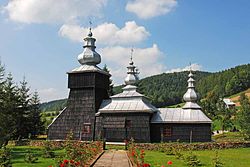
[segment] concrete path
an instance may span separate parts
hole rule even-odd
[[[95,164],[94,167],[130,167],[128,158],[126,152],[127,151],[121,150],[107,150],[100,158]]]

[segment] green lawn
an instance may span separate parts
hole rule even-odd
[[[250,167],[250,148],[240,148],[238,149],[231,149],[219,150],[219,155],[220,159],[221,159],[226,167]],[[173,163],[172,167],[185,167],[186,165],[184,161],[182,160],[176,159],[175,156],[171,156],[167,155],[164,153],[153,151],[145,151],[146,155],[145,156],[145,162],[151,164],[151,167],[161,167],[162,165],[167,166],[167,161],[172,161]],[[211,163],[213,158],[215,154],[215,152],[210,150],[205,150],[207,151],[192,151],[196,154],[203,165],[201,166],[208,167],[212,167]],[[189,152],[184,152],[182,153],[186,154]]]
[[[42,152],[41,147],[37,147],[21,146],[16,146],[12,147],[9,148],[11,148],[11,152],[12,158],[11,157],[12,166],[15,167],[48,167],[49,165],[53,165],[54,167],[55,161],[55,160],[51,158],[42,158]],[[27,150],[29,150],[38,157],[38,161],[35,163],[26,163],[24,160],[25,155],[27,152]],[[64,151],[62,150],[56,150],[55,152],[56,156],[59,156],[64,154]]]

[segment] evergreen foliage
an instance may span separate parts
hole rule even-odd
[[[7,145],[8,141],[12,139],[16,140],[17,139],[27,138],[31,134],[37,134],[41,131],[38,132],[38,128],[34,128],[39,125],[39,129],[43,127],[43,123],[41,122],[40,115],[40,111],[38,106],[35,110],[33,102],[35,100],[29,96],[32,96],[29,92],[30,90],[25,79],[18,85],[14,83],[13,78],[11,74],[5,75],[4,68],[0,63],[0,137],[0,147]],[[38,100],[38,95],[36,92],[36,97]]]
[[[67,99],[62,99],[58,100],[54,100],[49,102],[42,103],[40,106],[40,108],[42,112],[45,111],[60,111],[64,109],[62,108],[65,108],[67,104]]]
[[[110,79],[109,82],[109,88],[108,92],[109,96],[115,95],[114,94],[113,88],[114,86],[112,82],[112,79]],[[105,64],[103,68],[103,71],[108,72],[106,73],[110,74],[110,70],[108,68],[106,64]]]
[[[203,98],[207,96],[208,94],[209,93],[213,91],[214,92],[222,97],[229,96],[233,94],[235,94],[245,90],[250,87],[250,64],[246,64],[246,65],[237,66],[237,67],[226,70],[219,72],[214,73],[201,80],[197,83],[197,88],[199,92],[202,96]]]
[[[241,94],[240,97],[240,103],[241,105],[239,114],[238,119],[240,123],[239,125],[240,125],[242,131],[248,140],[249,138],[250,140],[250,103],[248,98],[245,94]]]

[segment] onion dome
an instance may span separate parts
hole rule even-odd
[[[85,65],[85,64],[88,65],[96,65],[101,63],[101,57],[95,50],[96,47],[95,44],[96,39],[92,37],[93,33],[92,35],[91,29],[90,27],[89,32],[88,37],[84,38],[85,44],[83,47],[84,49],[82,53],[78,55],[78,60],[80,64]]]
[[[188,76],[189,78],[187,82],[188,82],[188,87],[187,87],[188,89],[186,93],[184,94],[183,99],[186,103],[183,107],[183,109],[200,109],[201,107],[196,103],[198,99],[198,96],[196,92],[195,93],[195,88],[194,84],[195,80],[193,79],[193,75],[190,69],[190,72]]]
[[[130,65],[126,68],[128,69],[127,73],[127,77],[125,79],[125,84],[128,85],[134,85],[139,79],[138,74],[139,74],[138,70],[134,64],[132,57],[132,53],[131,52],[131,56],[129,64]],[[133,50],[132,51],[133,53]]]

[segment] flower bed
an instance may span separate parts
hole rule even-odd
[[[128,144],[128,157],[129,157],[131,161],[133,166],[140,167],[150,167],[150,164],[148,164],[144,163],[144,161],[145,153],[143,149],[139,149],[134,143],[133,138]]]

